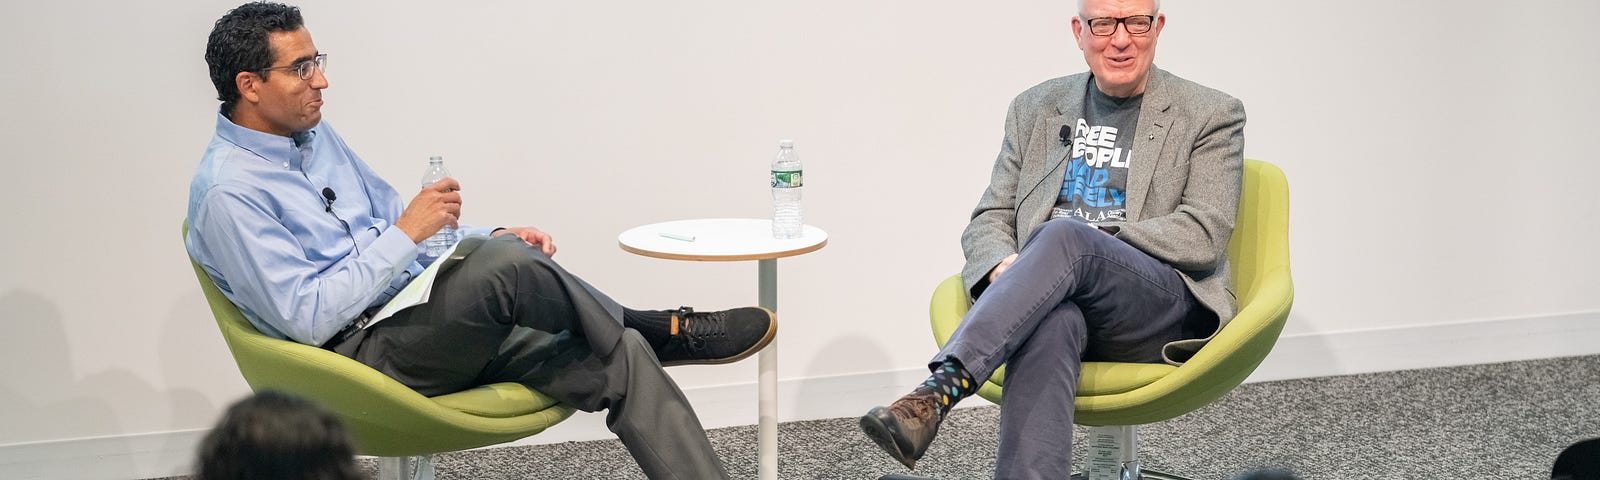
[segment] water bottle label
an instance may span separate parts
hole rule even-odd
[[[794,188],[803,186],[802,171],[771,171],[771,188]]]

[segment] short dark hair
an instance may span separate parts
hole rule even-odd
[[[200,446],[196,480],[291,479],[324,480],[359,480],[363,477],[356,467],[352,443],[339,419],[315,403],[297,396],[273,391],[263,391],[236,403],[228,409],[218,424],[207,435]]]
[[[241,95],[234,80],[238,73],[256,71],[270,67],[275,60],[269,44],[269,35],[278,32],[293,32],[303,27],[303,19],[298,8],[282,4],[258,1],[242,5],[229,11],[216,21],[208,39],[205,54],[211,80],[218,92],[218,100],[222,101],[222,113],[230,115]]]

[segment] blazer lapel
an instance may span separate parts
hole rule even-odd
[[[1027,162],[1021,176],[1026,192],[1018,204],[1025,206],[1047,199],[1049,205],[1053,206],[1059,194],[1061,179],[1064,174],[1061,170],[1072,149],[1063,143],[1059,135],[1063,127],[1068,128],[1068,142],[1070,142],[1072,124],[1076,119],[1076,115],[1058,115],[1046,119],[1041,125],[1042,130],[1034,134],[1039,138],[1049,138],[1042,162]],[[1048,182],[1053,177],[1056,182]],[[1032,210],[1023,209],[1031,214]]]
[[[1145,95],[1142,103],[1135,140],[1132,149],[1129,176],[1126,187],[1128,220],[1134,222],[1143,220],[1142,211],[1145,199],[1149,192],[1160,154],[1172,124],[1171,101],[1163,87],[1164,79],[1167,73],[1159,69],[1152,67]]]
[[[1071,152],[1070,144],[1076,120],[1082,117],[1086,81],[1080,81],[1066,89],[1066,93],[1056,106],[1056,115],[1046,118],[1032,134],[1032,143],[1037,146],[1041,141],[1045,142],[1044,154],[1041,161],[1024,163],[1019,185],[1024,193],[1018,200],[1019,229],[1018,236],[1024,236],[1036,225],[1048,217],[1050,208],[1056,204],[1064,174],[1064,167]],[[1065,141],[1061,133],[1064,126],[1067,130]]]

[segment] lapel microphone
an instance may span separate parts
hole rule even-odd
[[[335,219],[339,221],[342,226],[351,240],[356,254],[359,255],[359,247],[347,222],[345,221],[332,211],[332,206],[336,198],[335,192],[329,187],[324,187],[321,191],[322,196],[324,197],[326,206],[325,211],[333,215]]]
[[[326,187],[321,190],[322,195],[325,199],[326,207],[325,212],[332,213],[331,207],[336,199],[335,193],[330,187]]]
[[[1062,125],[1059,134],[1059,138],[1063,146],[1071,146],[1071,125]],[[329,194],[329,191],[325,189],[325,195]]]

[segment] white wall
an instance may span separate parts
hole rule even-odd
[[[429,155],[442,154],[465,187],[467,224],[534,224],[556,235],[563,263],[630,305],[719,307],[755,303],[754,264],[694,264],[637,257],[615,247],[615,234],[634,225],[684,217],[766,215],[765,168],[778,138],[795,138],[807,168],[807,221],[830,231],[829,247],[781,263],[781,379],[792,381],[913,369],[932,352],[924,308],[932,286],[961,267],[957,237],[988,176],[1010,97],[1037,82],[1084,69],[1067,27],[1074,2],[696,2],[304,2],[309,27],[331,63],[326,117],[379,172],[402,189],[415,184]],[[1157,61],[1163,68],[1241,97],[1250,115],[1246,155],[1283,166],[1293,189],[1292,231],[1297,300],[1286,335],[1310,341],[1337,334],[1600,312],[1591,273],[1600,267],[1600,221],[1590,184],[1600,171],[1588,149],[1600,95],[1590,84],[1600,72],[1600,33],[1590,26],[1600,4],[1578,0],[1522,2],[1226,0],[1164,3],[1169,19]],[[207,427],[223,407],[246,392],[197,289],[179,239],[189,177],[211,132],[215,103],[202,58],[205,34],[232,2],[8,2],[0,10],[0,145],[4,145],[3,251],[10,255],[0,285],[0,445],[185,431]],[[754,363],[673,370],[689,390],[753,382]],[[1333,352],[1270,366],[1282,372],[1341,363]],[[1498,361],[1509,355],[1487,348],[1459,361]]]

